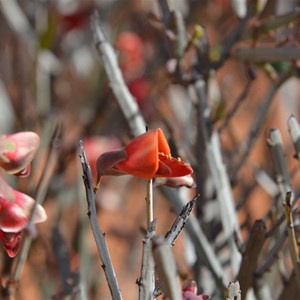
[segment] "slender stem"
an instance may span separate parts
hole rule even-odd
[[[147,207],[147,227],[152,222],[154,218],[153,207],[153,179],[149,179],[147,183],[147,195],[146,199]]]
[[[104,271],[111,295],[113,300],[121,300],[122,298],[112,263],[104,235],[99,225],[95,202],[95,193],[93,185],[93,181],[90,167],[87,160],[82,141],[80,141],[80,156],[83,172],[83,179],[85,187],[88,207],[88,217],[89,217],[92,230],[97,247],[99,256],[103,264],[102,266]]]

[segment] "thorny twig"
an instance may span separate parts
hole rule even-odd
[[[226,276],[216,255],[200,226],[199,223],[193,215],[190,215],[189,220],[186,224],[185,228],[191,239],[193,240],[197,256],[204,260],[205,264],[212,274],[220,291],[223,293],[224,288],[224,284],[227,280]],[[184,204],[182,199],[179,196],[177,192],[172,189],[167,187],[161,186],[160,189],[170,202],[171,203],[176,214],[179,214]]]
[[[95,194],[93,185],[93,181],[90,167],[88,162],[86,156],[83,146],[83,142],[80,140],[80,156],[83,172],[83,179],[85,188],[88,207],[88,215],[95,240],[100,258],[103,264],[102,267],[104,271],[106,278],[110,291],[113,300],[121,300],[122,298],[118,284],[112,264],[104,235],[99,225],[98,220],[95,202]]]
[[[198,193],[194,198],[185,205],[179,215],[176,219],[171,228],[166,234],[165,237],[165,241],[169,244],[173,246],[174,245],[177,238],[180,234],[186,223],[195,205],[197,200],[200,196]]]

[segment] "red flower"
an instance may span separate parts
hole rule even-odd
[[[0,136],[0,167],[6,171],[7,173],[12,174],[19,176],[25,177],[29,175],[30,171],[30,164],[38,148],[40,140],[38,135],[33,132],[20,132],[14,134],[8,135],[4,135]]]
[[[21,231],[26,227],[28,219],[31,213],[31,210],[34,204],[34,200],[27,195],[13,189],[7,184],[0,175],[0,239],[7,253],[10,257],[14,257],[16,255],[19,248],[21,236],[20,235]],[[45,221],[47,217],[45,211],[41,205],[37,205],[33,221],[35,223],[39,223]]]
[[[119,175],[130,174],[141,178],[150,179],[156,177],[170,177],[174,178],[188,175],[193,172],[192,168],[187,164],[183,162],[180,158],[175,158],[171,156],[169,145],[161,129],[157,129],[153,130],[150,130],[131,141],[125,148],[102,154],[98,159],[97,163],[98,179],[103,175]]]

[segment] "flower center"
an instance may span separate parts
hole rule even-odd
[[[178,162],[182,162],[182,159],[179,157],[175,158],[170,155],[172,154],[166,154],[163,152],[159,152],[159,156],[160,155],[164,157],[169,160],[173,159],[177,159]]]

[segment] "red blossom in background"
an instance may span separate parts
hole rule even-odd
[[[186,281],[185,281],[182,287],[182,296],[184,300],[207,300],[211,299],[211,297],[205,294],[197,295],[197,286],[195,281],[193,280],[188,280]]]
[[[88,160],[91,168],[91,170],[93,177],[97,177],[97,172],[96,165],[99,154],[101,154],[114,149],[121,147],[121,145],[120,140],[115,137],[95,136],[91,136],[84,139],[84,146],[87,157]]]
[[[187,176],[193,173],[193,169],[179,158],[175,158],[171,156],[170,148],[162,130],[160,129],[151,130],[133,139],[125,148],[105,153],[100,156],[97,162],[98,180],[103,175],[121,175],[128,174],[145,179],[149,179],[159,177],[174,178],[170,185],[171,186],[185,185],[181,179],[179,184],[176,183],[176,177],[186,177],[187,186],[191,186],[191,178]]]
[[[14,257],[16,255],[19,248],[21,237],[20,232],[26,227],[28,219],[31,213],[32,208],[34,205],[34,200],[29,196],[13,189],[6,183],[4,179],[0,175],[0,239],[7,253],[10,257]],[[47,217],[45,211],[42,206],[38,204],[35,210],[35,213],[33,219],[33,223],[39,223],[45,221]]]
[[[116,47],[119,52],[119,58],[120,66],[122,70],[126,82],[131,81],[136,78],[140,76],[143,72],[145,65],[144,51],[145,49],[143,42],[137,34],[133,32],[123,32],[117,37],[116,42]]]
[[[24,177],[28,176],[30,172],[30,164],[35,155],[37,150],[39,146],[40,140],[39,136],[33,132],[21,132],[12,134],[0,136],[0,167],[6,171],[7,173],[19,176]]]

